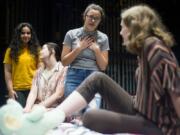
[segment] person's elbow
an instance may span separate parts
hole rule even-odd
[[[105,64],[99,67],[101,71],[105,71],[107,68],[108,63]]]
[[[67,61],[63,58],[61,58],[61,62],[63,66],[68,66],[68,65]]]
[[[58,100],[62,99],[64,95],[64,91],[59,91],[61,92],[57,92],[56,95],[56,100]]]
[[[68,66],[68,63],[64,62],[62,62],[63,67],[64,66]]]
[[[100,71],[105,71],[106,69],[105,65],[104,67],[102,67],[101,66]]]

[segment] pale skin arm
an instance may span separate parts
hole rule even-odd
[[[66,66],[67,66],[72,63],[75,59],[80,53],[81,51],[89,47],[92,43],[94,39],[90,37],[86,36],[88,37],[86,37],[79,41],[79,42],[76,48],[72,50],[71,49],[71,48],[66,45],[63,45],[63,48],[61,56],[61,60],[63,65]]]
[[[37,75],[35,75],[33,79],[31,89],[27,99],[25,109],[24,107],[24,112],[30,112],[32,108],[33,107],[35,102],[37,98],[38,89],[37,88],[36,83]]]
[[[15,99],[17,96],[16,92],[13,90],[12,74],[12,68],[11,64],[4,64],[4,68],[5,80],[8,91],[8,95],[10,99],[11,98]]]
[[[94,51],[96,57],[96,61],[99,68],[99,69],[103,71],[107,69],[106,68],[108,64],[108,51],[101,51],[99,47],[96,42],[93,42],[91,46],[89,48]]]
[[[49,97],[44,101],[39,104],[42,105],[46,107],[46,108],[50,108],[52,105],[53,104],[59,100],[60,100],[61,97],[62,99],[64,92],[64,87],[63,86],[59,86],[56,88],[56,92]]]

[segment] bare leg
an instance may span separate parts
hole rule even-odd
[[[79,111],[85,107],[87,106],[87,102],[86,101],[78,92],[74,91],[75,92],[71,92],[73,93],[71,94],[56,108],[59,109],[64,112],[66,116],[70,116],[71,115],[75,112]]]

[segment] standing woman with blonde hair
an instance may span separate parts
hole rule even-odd
[[[4,67],[5,79],[8,91],[9,98],[11,98],[15,99],[23,106],[25,106],[27,96],[28,96],[31,87],[32,79],[36,70],[38,66],[39,60],[39,53],[40,47],[39,42],[37,38],[37,36],[31,24],[22,22],[24,23],[21,23],[16,27],[10,44],[6,51],[3,63],[4,63]]]

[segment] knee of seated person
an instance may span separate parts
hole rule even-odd
[[[106,75],[104,73],[97,71],[95,73],[94,71],[91,75],[91,77],[98,79],[98,80],[102,78],[105,78]]]
[[[91,129],[93,125],[96,120],[95,121],[95,116],[94,111],[90,110],[91,111],[88,111],[84,113],[82,121],[83,121],[83,125],[86,127]]]

